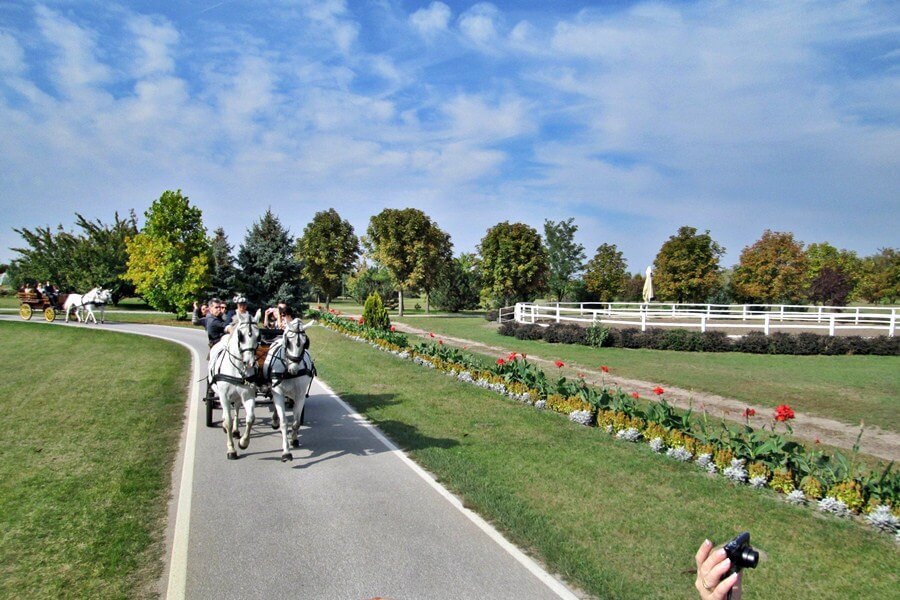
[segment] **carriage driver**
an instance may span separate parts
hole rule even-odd
[[[239,294],[232,299],[237,308],[233,311],[229,311],[224,319],[227,324],[225,328],[226,333],[231,333],[237,316],[239,315],[248,313],[248,303],[246,297]]]

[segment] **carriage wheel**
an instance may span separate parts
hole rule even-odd
[[[21,318],[25,320],[29,320],[32,318],[33,310],[29,304],[24,303],[20,305],[19,312]]]
[[[44,309],[43,313],[45,320],[49,322],[54,322],[56,315],[56,310],[52,307],[48,307]]]

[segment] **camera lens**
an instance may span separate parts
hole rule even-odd
[[[743,551],[740,556],[740,560],[743,568],[756,568],[759,560],[759,552],[747,546]]]

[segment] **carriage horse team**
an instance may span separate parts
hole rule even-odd
[[[305,403],[315,374],[315,367],[308,350],[309,344],[306,328],[285,303],[266,310],[262,328],[260,324],[261,310],[251,317],[245,296],[235,296],[236,310],[226,315],[226,304],[216,297],[203,306],[195,306],[192,323],[206,328],[210,347],[208,361],[206,404],[206,424],[213,427],[212,410],[216,403],[222,408],[222,426],[226,434],[227,459],[239,458],[233,441],[237,436],[239,449],[247,449],[255,418],[254,411],[258,396],[270,397],[273,410],[272,427],[281,431],[282,462],[294,460],[289,447],[299,448],[298,430],[303,421]],[[245,409],[245,429],[241,435],[238,420],[239,408]],[[287,412],[289,407],[292,412],[289,423]]]

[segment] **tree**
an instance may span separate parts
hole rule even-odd
[[[716,287],[719,275],[719,260],[725,250],[710,237],[708,229],[704,234],[697,234],[696,228],[684,226],[664,243],[654,261],[653,280],[655,295],[661,299],[679,302],[700,302],[705,300]]]
[[[442,310],[457,312],[461,310],[474,309],[478,308],[480,295],[480,284],[475,256],[463,253],[460,257],[453,259],[432,294],[435,306]]]
[[[820,270],[809,286],[807,293],[808,299],[814,303],[820,302],[825,305],[832,306],[842,306],[846,304],[846,300],[853,288],[849,278],[844,273],[840,267],[834,268],[827,266]]]
[[[307,307],[304,303],[308,293],[308,286],[303,278],[303,264],[294,257],[294,241],[288,230],[282,226],[281,222],[268,208],[266,213],[249,229],[237,257],[239,272],[239,289],[247,298],[250,305],[258,307],[270,306],[282,301],[293,307],[297,315]]]
[[[827,269],[833,272],[825,279],[835,281],[835,273],[840,272],[840,277],[850,285],[851,292],[856,286],[861,274],[862,262],[854,252],[846,250],[839,250],[827,242],[809,244],[805,251],[807,264],[805,279],[807,290],[811,289],[812,284],[823,270]],[[817,294],[817,298],[821,293],[821,282]]]
[[[793,234],[788,232],[773,232],[767,229],[758,241],[742,251],[738,264],[735,268],[731,284],[736,298],[744,302],[773,303],[799,303],[804,297],[807,263],[802,243],[794,240]]]
[[[182,195],[181,190],[174,192],[166,190],[145,212],[146,222],[140,233],[127,241],[128,261],[125,277],[135,284],[136,290],[150,305],[158,310],[174,312],[182,319],[191,305],[208,285],[212,259],[211,249],[202,220],[202,212],[199,208],[191,206],[188,197]]]
[[[388,330],[390,327],[390,321],[389,316],[380,296],[377,291],[371,294],[366,300],[363,310],[363,321],[365,325],[378,330]]]
[[[626,276],[622,297],[623,301],[628,302],[643,302],[643,290],[645,282],[645,276],[641,273],[636,273],[630,276]]]
[[[373,258],[381,265],[388,269],[396,283],[398,294],[399,316],[403,317],[403,290],[421,287],[428,293],[436,286],[442,272],[452,256],[449,235],[444,232],[424,213],[418,209],[408,208],[406,209],[386,209],[371,218],[367,233],[366,243],[372,252]]]
[[[223,228],[219,227],[214,231],[214,235],[210,242],[212,251],[212,267],[209,292],[211,296],[222,298],[229,298],[236,292],[238,276],[238,272],[235,266],[235,259],[232,253],[233,248],[229,243]]]
[[[561,302],[567,294],[571,292],[573,278],[582,270],[585,258],[584,247],[574,242],[574,235],[578,228],[574,223],[574,218],[570,218],[564,221],[555,222],[550,220],[545,220],[544,229],[548,259],[548,277],[547,285],[551,293]]]
[[[881,248],[878,253],[863,259],[861,267],[861,273],[855,294],[871,303],[884,302],[893,303],[900,295],[900,252],[893,248]]]
[[[60,224],[55,233],[48,227],[40,227],[33,231],[26,228],[14,229],[28,244],[28,248],[12,248],[22,256],[13,261],[11,272],[17,285],[26,281],[51,281],[63,291],[84,291],[99,286],[110,289],[116,302],[122,297],[134,295],[134,285],[122,277],[126,271],[128,258],[126,240],[137,235],[136,218],[132,210],[128,218],[122,219],[116,212],[113,225],[105,225],[99,220],[91,221],[76,212],[76,226],[81,229],[81,233],[65,232]]]
[[[520,301],[533,300],[536,295],[545,289],[548,269],[547,253],[540,236],[534,228],[521,223],[502,222],[490,228],[478,246],[478,250],[481,257],[480,267],[482,279],[482,295],[487,305],[504,306]]]
[[[618,250],[615,244],[604,244],[598,247],[594,257],[588,262],[584,278],[587,289],[598,296],[600,302],[609,302],[622,295],[624,291],[627,276],[626,269],[626,262],[623,258],[622,252]]]
[[[297,256],[304,264],[304,274],[311,284],[321,290],[325,296],[326,310],[330,305],[330,300],[341,292],[342,277],[350,272],[360,253],[359,241],[350,223],[342,219],[335,209],[331,208],[327,211],[318,212],[304,230],[303,236],[297,241]]]
[[[393,293],[397,286],[387,268],[376,266],[370,266],[361,260],[357,266],[357,270],[346,278],[345,292],[359,304],[363,303],[373,292],[377,292],[385,300],[384,305],[392,309],[391,302],[396,303],[396,298]]]

